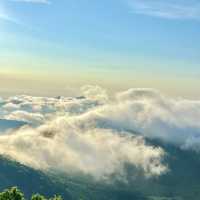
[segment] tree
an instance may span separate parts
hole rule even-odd
[[[61,196],[59,196],[55,195],[54,197],[49,199],[50,200],[63,200]]]
[[[32,200],[47,200],[45,197],[39,194],[36,194],[32,196],[31,199]]]
[[[0,200],[25,200],[24,197],[23,193],[16,187],[12,187],[14,188],[8,189],[6,190],[1,193],[0,194]]]
[[[24,195],[17,187],[12,187],[14,188],[7,189],[0,193],[0,200],[25,200]],[[33,196],[32,194],[31,200],[63,200],[61,196],[59,196],[55,195],[54,197],[49,199],[39,194],[34,194]]]

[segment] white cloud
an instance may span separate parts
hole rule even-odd
[[[39,125],[45,122],[45,119],[43,115],[39,113],[31,113],[24,111],[22,111],[18,110],[20,111],[15,111],[4,117],[7,118],[5,119],[12,120],[23,121],[31,124],[38,125]]]
[[[87,86],[83,86],[81,89],[82,92],[84,96],[85,97],[92,100],[104,103],[108,101],[108,96],[106,90],[98,86],[86,85]]]
[[[133,137],[130,135],[124,134],[120,134],[111,130],[90,128],[90,129],[84,131],[71,122],[60,120],[36,129],[22,129],[11,135],[1,136],[0,139],[0,153],[17,160],[22,163],[30,166],[44,170],[52,169],[61,171],[65,173],[79,173],[81,172],[85,174],[91,175],[97,180],[104,180],[115,174],[119,179],[123,178],[125,164],[128,163],[132,165],[139,170],[144,172],[144,176],[152,176],[159,175],[166,171],[166,167],[161,162],[165,152],[160,148],[156,148],[146,145],[144,141],[141,137]]]
[[[169,1],[163,0],[130,0],[129,3],[133,12],[137,14],[141,14],[146,15],[158,17],[170,19],[200,19],[200,4],[198,0],[192,0],[188,1],[184,0],[167,0]]]
[[[160,175],[167,171],[167,163],[162,163],[165,153],[162,148],[156,148],[145,143],[149,138],[156,139],[175,145],[182,149],[200,151],[200,101],[195,101],[183,99],[174,99],[166,96],[153,89],[137,88],[124,91],[110,97],[107,95],[105,90],[97,86],[87,86],[82,90],[85,97],[77,98],[69,98],[63,97],[55,98],[26,96],[26,95],[12,97],[1,100],[0,113],[3,119],[7,119],[22,120],[33,123],[33,128],[29,127],[23,128],[18,131],[11,131],[11,135],[6,135],[0,136],[0,154],[4,154],[33,167],[43,169],[55,169],[72,173],[80,172],[94,176],[97,179],[105,179],[116,173],[121,178],[125,172],[124,167],[127,163],[131,164],[135,168],[143,171],[145,176],[149,176]]]

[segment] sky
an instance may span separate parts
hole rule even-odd
[[[200,70],[200,0],[103,0],[99,1],[81,0],[0,0],[0,96],[25,93],[27,94],[52,96],[57,95],[72,95],[76,89],[83,85],[99,85],[113,91],[131,88],[154,88],[174,96],[183,96],[189,98],[199,98],[198,90]]]

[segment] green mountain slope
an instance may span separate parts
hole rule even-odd
[[[58,194],[64,197],[65,200],[85,199],[92,200],[96,199],[101,200],[115,199],[118,200],[124,199],[146,200],[143,196],[137,192],[128,190],[125,188],[117,188],[112,185],[96,184],[93,182],[87,181],[82,179],[78,180],[77,177],[74,179],[67,177],[55,177],[52,175],[48,175],[44,173],[30,168],[22,165],[16,162],[0,157],[0,190],[8,188],[12,186],[16,186],[23,190],[26,196],[29,197],[34,193],[39,193],[49,197],[55,194]]]

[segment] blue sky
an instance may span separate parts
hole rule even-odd
[[[46,80],[46,84],[52,85],[56,82],[61,85],[102,84],[103,86],[116,87],[152,87],[179,95],[196,95],[195,91],[200,73],[200,2],[196,0],[105,0],[98,1],[78,0],[0,0],[0,74],[8,76],[11,80],[13,76],[19,80],[24,79],[28,82],[28,79],[32,80],[39,79]]]

